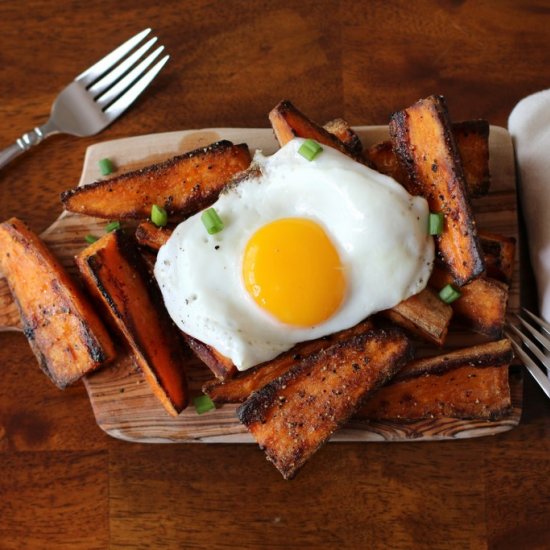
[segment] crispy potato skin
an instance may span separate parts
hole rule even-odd
[[[135,354],[136,361],[142,370],[154,393],[169,413],[175,416],[184,409],[188,402],[188,395],[184,364],[185,354],[179,336],[166,311],[162,306],[162,299],[157,287],[148,279],[147,271],[133,243],[118,230],[104,236],[95,243],[83,250],[76,258],[78,267],[90,292],[103,306],[116,326]]]
[[[334,148],[360,162],[365,162],[361,153],[356,153],[353,148],[348,146],[332,133],[311,120],[294,106],[289,100],[283,100],[276,106],[272,110],[269,114],[269,118],[277,139],[281,147],[296,137],[311,139],[315,140],[321,144]]]
[[[163,162],[117,176],[65,191],[61,197],[66,210],[92,216],[109,219],[133,218],[142,219],[149,218],[153,203],[164,207],[171,216],[184,217],[196,212],[214,202],[235,175],[247,169],[252,161],[246,144],[234,145],[228,141],[219,141],[207,147],[183,154]]]
[[[456,142],[463,167],[466,186],[469,197],[474,198],[484,196],[488,193],[490,185],[489,158],[489,123],[484,120],[471,120],[452,124],[452,132]],[[374,145],[364,151],[364,155],[369,161],[372,167],[378,171],[391,177],[408,189],[413,185],[407,172],[400,163],[393,150],[392,142],[388,140]]]
[[[407,338],[397,329],[377,329],[357,336],[342,343],[338,343],[307,358],[282,375],[251,395],[240,407],[237,412],[240,420],[252,434],[285,479],[292,478],[298,470],[328,439],[332,433],[352,416],[365,398],[376,389],[389,380],[410,357],[411,349]]]
[[[441,235],[436,238],[438,253],[452,274],[456,285],[461,286],[473,280],[483,272],[485,267],[478,238],[476,225],[465,187],[463,168],[451,129],[449,117],[445,101],[441,96],[431,96],[393,115],[389,127],[394,149],[399,160],[409,175],[412,184],[409,190],[412,194],[425,196],[432,212],[443,212],[445,216],[445,226]]]
[[[501,337],[505,320],[508,297],[508,285],[498,280],[483,276],[476,279],[460,288],[461,296],[451,304],[455,316],[466,326],[475,331],[493,338]],[[437,291],[454,281],[452,275],[440,267],[435,266],[428,284]]]
[[[449,417],[475,419],[488,419],[493,420],[507,414],[511,405],[511,399],[508,378],[508,368],[513,358],[513,351],[509,340],[505,339],[499,341],[463,349],[443,355],[411,361],[388,384],[376,392],[363,406],[358,413],[357,417],[380,420],[411,421],[427,418]]]
[[[217,380],[209,381],[203,385],[203,392],[209,396],[215,403],[240,403],[245,401],[254,391],[258,391],[268,383],[288,371],[300,361],[338,342],[342,342],[373,329],[373,322],[366,320],[351,328],[317,339],[298,344],[288,351],[283,353],[277,357],[224,382]]]
[[[80,289],[69,276],[38,236],[28,229],[24,223],[14,217],[0,224],[0,267],[7,280],[20,313],[25,335],[43,370],[56,386],[63,388],[75,382],[115,357],[115,348],[105,327]]]
[[[403,328],[425,340],[439,346],[444,345],[453,311],[450,305],[446,304],[440,300],[436,293],[431,288],[425,288],[422,292],[407,299],[391,309],[381,312],[384,316]]]

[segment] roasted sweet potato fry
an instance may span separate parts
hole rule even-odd
[[[162,298],[156,286],[150,281],[135,245],[118,230],[105,236],[82,251],[76,258],[76,262],[89,291],[104,307],[120,332],[133,350],[137,363],[142,370],[155,395],[170,414],[175,415],[184,409],[188,401],[187,385],[184,369],[184,351],[179,336],[166,311],[162,306]]]
[[[183,337],[191,349],[200,360],[207,365],[219,381],[224,381],[232,378],[237,372],[236,366],[232,363],[231,359],[221,354],[214,348],[182,332]]]
[[[457,147],[452,134],[448,112],[444,99],[439,96],[431,96],[417,102],[413,106],[394,114],[391,119],[389,128],[393,146],[399,160],[410,176],[412,194],[425,196],[432,212],[442,212],[445,217],[445,225],[442,234],[436,238],[438,252],[450,271],[456,284],[462,286],[480,275],[485,268],[475,222],[465,187],[464,174]]]
[[[333,134],[309,119],[301,112],[288,100],[282,100],[269,114],[269,119],[274,130],[277,139],[281,147],[296,137],[313,139],[322,144],[332,147],[353,158],[362,162],[362,155],[356,153]]]
[[[510,284],[512,278],[514,266],[516,239],[512,237],[508,237],[490,232],[480,230],[479,235],[480,243],[484,253],[484,258],[486,266],[486,276],[496,279],[505,283]]]
[[[300,361],[338,342],[343,342],[373,329],[372,321],[366,320],[351,328],[330,335],[325,337],[298,344],[291,349],[277,357],[224,382],[217,380],[210,381],[203,385],[203,392],[209,396],[215,403],[240,403],[246,400],[254,391],[258,391],[268,383],[288,371]]]
[[[473,120],[452,124],[452,131],[455,138],[464,171],[466,186],[469,197],[473,198],[486,195],[490,185],[488,135],[489,137],[489,125],[487,121],[481,120]],[[374,169],[382,173],[390,176],[410,190],[412,185],[407,172],[400,163],[393,150],[392,141],[385,141],[374,145],[364,151],[364,155]]]
[[[341,118],[337,118],[328,122],[323,126],[325,130],[334,135],[353,153],[357,155],[362,155],[363,147],[360,139],[358,135],[351,127],[348,122]]]
[[[412,188],[413,184],[406,169],[402,166],[394,152],[392,142],[388,140],[374,145],[364,150],[364,157],[369,161],[372,168],[381,173],[390,176],[408,190]]]
[[[434,357],[416,360],[409,363],[385,386],[379,389],[364,405],[357,414],[358,417],[381,420],[410,421],[431,418],[447,417],[485,419],[495,419],[504,415],[509,411],[511,404],[510,390],[508,380],[508,368],[513,358],[513,353],[509,339],[463,349]]]
[[[357,336],[342,343],[338,343],[307,358],[248,398],[237,411],[239,418],[266,453],[268,458],[286,479],[293,477],[299,469],[339,427],[348,421],[366,397],[381,385],[389,380],[410,357],[410,344],[404,335],[396,329],[387,330],[377,329]]]
[[[461,321],[467,327],[493,338],[497,338],[501,336],[505,320],[508,297],[508,285],[498,280],[483,276],[459,288],[461,296],[451,304],[455,317]],[[434,289],[438,291],[448,284],[452,284],[453,280],[451,274],[439,267],[434,267],[429,283]]]
[[[488,193],[490,185],[489,156],[489,123],[485,120],[480,119],[453,123],[452,127],[453,134],[459,153],[462,163],[466,185],[470,197],[473,198],[484,196]]]
[[[383,315],[398,325],[404,328],[423,339],[440,346],[444,344],[453,311],[451,307],[440,300],[436,293],[431,288],[425,288],[422,292],[403,301],[392,309],[384,311]]]
[[[18,219],[13,218],[0,224],[0,268],[8,283],[19,310],[25,334],[41,368],[59,388],[64,388],[115,357],[115,349],[106,329],[84,295],[41,240]]]
[[[165,244],[172,232],[172,229],[168,227],[158,227],[150,221],[144,221],[137,226],[135,234],[136,240],[139,245],[147,247],[155,251],[157,251]]]
[[[151,166],[66,191],[62,195],[62,201],[66,210],[92,216],[111,219],[130,218],[145,219],[149,217],[152,205],[156,204],[165,208],[170,215],[184,217],[196,212],[214,202],[223,188],[230,183],[235,175],[247,169],[251,161],[249,150],[245,144],[235,145],[228,141],[221,141],[204,148],[189,152]]]

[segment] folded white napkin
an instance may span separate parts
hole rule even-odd
[[[527,229],[528,243],[532,265],[537,283],[541,316],[550,322],[550,90],[546,90],[524,98],[518,103],[511,113],[508,123],[509,130],[513,138],[520,175],[520,190],[525,221]]]

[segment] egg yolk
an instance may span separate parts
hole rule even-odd
[[[263,226],[252,235],[246,246],[242,265],[245,288],[259,306],[283,323],[301,327],[314,326],[331,317],[338,309],[342,303],[346,292],[346,281],[343,267],[338,253],[323,228],[312,220],[301,218],[284,218],[269,223]]]

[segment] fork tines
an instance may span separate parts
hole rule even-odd
[[[84,85],[95,101],[110,117],[115,118],[147,87],[169,59],[167,54],[155,63],[165,47],[160,46],[146,56],[158,39],[154,36],[143,43],[144,39],[150,35],[151,29],[147,28],[128,40],[78,76],[74,79]]]
[[[543,390],[548,397],[550,397],[550,379],[547,377],[550,370],[550,324],[526,309],[522,308],[524,316],[516,314],[515,318],[519,323],[508,323],[507,326],[506,334],[510,339],[518,356]],[[524,317],[527,316],[529,320]]]

